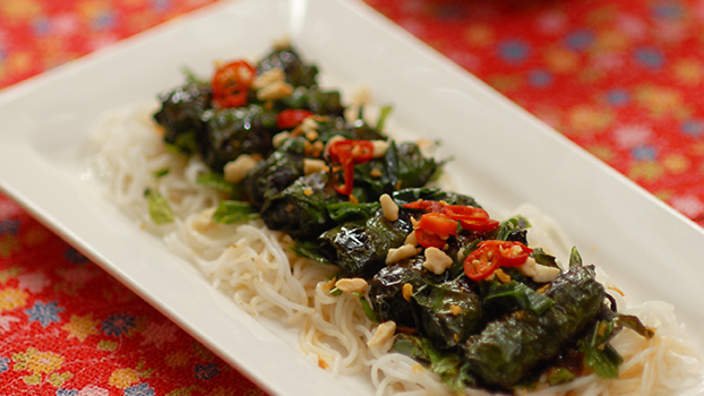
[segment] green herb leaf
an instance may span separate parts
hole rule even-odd
[[[396,338],[392,349],[396,352],[403,354],[428,365],[430,370],[438,375],[452,390],[463,391],[469,386],[476,385],[476,381],[469,369],[468,363],[462,365],[462,359],[457,353],[450,351],[441,351],[435,348],[428,339],[404,334],[399,334]]]
[[[222,192],[229,194],[233,192],[233,184],[225,181],[222,175],[212,172],[202,173],[197,176],[196,181],[198,184],[212,188]]]
[[[534,248],[532,254],[531,252],[531,257],[539,264],[552,267],[558,267],[557,262],[555,257],[551,255],[546,253],[542,248]]]
[[[521,282],[514,281],[504,284],[493,282],[483,300],[483,305],[486,307],[499,306],[510,309],[516,306],[534,313],[540,315],[549,309],[554,305],[554,301],[549,297],[543,294],[538,293]]]
[[[333,296],[338,296],[342,294],[342,291],[336,287],[332,287],[334,288],[330,289],[329,294]]]
[[[189,83],[202,84],[206,84],[207,82],[206,80],[202,79],[195,74],[195,72],[189,68],[185,66],[181,68],[181,71],[185,78],[188,84]]]
[[[572,247],[570,254],[569,261],[569,267],[571,268],[577,266],[581,266],[583,265],[583,261],[581,256],[579,252],[576,247]]]
[[[378,319],[368,300],[367,300],[365,296],[361,295],[359,295],[359,299],[363,310],[365,314],[370,320],[374,322],[378,322]]]
[[[158,192],[147,188],[144,193],[148,206],[148,212],[153,222],[158,225],[168,224],[174,220],[173,212],[165,198]]]
[[[515,216],[501,223],[497,232],[496,239],[499,240],[508,240],[511,235],[515,233],[524,231],[531,226],[527,219],[519,215],[520,216]]]
[[[216,210],[213,215],[213,219],[216,223],[225,224],[241,223],[256,218],[258,215],[247,202],[226,200],[220,202]]]
[[[355,203],[344,201],[340,202],[332,202],[327,204],[326,208],[331,219],[337,223],[351,220],[364,220],[369,218],[378,210],[380,206],[377,202],[363,203]]]
[[[387,119],[391,112],[392,112],[393,108],[391,105],[385,105],[380,108],[380,113],[376,124],[375,129],[379,131],[383,131],[384,126]]]
[[[321,263],[330,263],[319,251],[319,245],[313,241],[305,241],[297,240],[293,246],[293,250],[297,255],[308,258]]]
[[[161,169],[155,171],[153,174],[155,178],[160,178],[166,176],[170,171],[170,169],[168,168],[161,168]]]
[[[601,320],[595,324],[590,336],[579,341],[579,348],[583,355],[583,363],[593,371],[600,377],[605,378],[614,378],[618,377],[619,366],[622,362],[622,358],[618,353],[608,342],[613,337],[615,326],[613,321],[605,321]]]
[[[576,377],[575,373],[568,369],[563,367],[557,367],[549,370],[547,376],[547,380],[550,385],[556,385],[568,382],[572,380]]]

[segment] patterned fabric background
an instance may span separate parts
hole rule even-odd
[[[704,48],[704,1],[524,0],[477,1],[423,0],[368,0],[369,4],[553,126],[561,132],[686,215],[704,225]],[[76,396],[124,394],[130,396],[173,395],[255,395],[263,392],[34,220],[15,203],[0,194],[0,395],[30,394]],[[7,86],[213,1],[203,0],[0,0],[0,87]]]

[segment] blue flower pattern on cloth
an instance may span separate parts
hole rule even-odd
[[[500,57],[504,60],[510,63],[519,63],[525,60],[528,56],[530,52],[530,47],[524,42],[520,40],[508,40],[499,44],[498,49]]]
[[[195,374],[195,378],[203,380],[207,380],[212,378],[218,375],[220,371],[216,363],[207,363],[205,364],[196,364],[194,368]]]
[[[149,384],[145,383],[139,383],[141,384],[134,385],[129,387],[124,390],[124,396],[155,396],[155,391]]]
[[[101,328],[104,334],[111,336],[120,336],[128,333],[132,329],[136,326],[134,317],[130,315],[124,314],[115,314],[110,316],[102,322]]]
[[[39,322],[43,327],[47,327],[52,323],[59,323],[61,320],[58,314],[64,310],[64,308],[58,306],[57,302],[53,301],[48,303],[44,303],[41,301],[36,301],[32,308],[25,310],[29,322]]]
[[[4,372],[9,370],[9,366],[10,360],[9,358],[0,356],[0,374]]]

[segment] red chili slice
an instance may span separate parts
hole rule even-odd
[[[404,208],[414,210],[420,210],[428,212],[440,212],[444,204],[438,201],[429,200],[425,200],[420,199],[403,205]]]
[[[247,104],[247,97],[251,86],[256,75],[254,67],[244,60],[237,60],[218,67],[213,76],[211,83],[213,95],[213,100],[217,106],[225,108],[228,107],[238,107]]]
[[[420,217],[420,220],[418,224],[418,228],[438,236],[443,239],[447,239],[449,236],[456,235],[457,231],[457,221],[456,221],[445,215],[440,213],[427,213]]]
[[[415,230],[415,234],[416,240],[418,244],[425,248],[434,247],[439,249],[443,249],[446,244],[446,241],[436,235],[419,228]]]
[[[467,256],[464,262],[464,272],[467,277],[475,281],[479,281],[487,278],[493,274],[495,270],[499,267],[494,247],[487,245],[482,246],[480,242],[480,246]]]
[[[277,116],[277,127],[280,129],[291,129],[296,127],[302,123],[305,119],[313,115],[313,113],[309,111],[300,109],[287,109],[280,112]]]
[[[337,192],[344,195],[350,195],[353,189],[354,177],[354,165],[370,161],[373,158],[374,146],[372,142],[368,140],[352,140],[346,139],[333,142],[330,146],[329,151],[330,159],[334,162],[341,163],[343,170],[344,184],[335,187]]]

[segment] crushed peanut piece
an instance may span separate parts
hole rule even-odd
[[[379,200],[384,218],[389,221],[394,221],[398,220],[399,214],[399,208],[397,204],[393,200],[390,195],[385,193],[380,196]]]
[[[315,141],[319,136],[318,132],[314,130],[312,130],[305,133],[305,137],[310,141]]]
[[[314,157],[320,157],[323,151],[323,145],[322,141],[318,140],[313,143],[310,151],[310,155]]]
[[[413,217],[410,218],[412,225],[412,226],[414,230],[418,228],[419,221],[417,220]]]
[[[383,157],[388,149],[389,145],[390,144],[386,141],[380,140],[372,140],[373,148],[373,157],[375,158],[379,158]]]
[[[314,192],[312,188],[310,187],[306,187],[303,191],[304,195],[309,196],[313,195]]]
[[[290,96],[293,91],[293,87],[287,83],[282,81],[277,81],[262,88],[257,91],[257,98],[260,100],[272,100],[279,99]]]
[[[409,283],[404,283],[402,287],[402,297],[409,303],[413,293],[413,285]]]
[[[450,313],[455,316],[456,316],[460,315],[463,311],[463,309],[459,306],[455,304],[451,304],[450,307]]]
[[[288,131],[284,131],[275,135],[272,139],[272,145],[276,148],[280,147],[291,135]]]
[[[396,327],[396,323],[393,321],[387,321],[378,325],[371,338],[367,343],[370,348],[377,348],[382,346],[392,339],[395,333]]]
[[[443,251],[435,247],[430,247],[425,250],[425,260],[423,263],[423,267],[427,269],[437,275],[444,273],[451,265],[452,267],[453,260]]]
[[[495,274],[501,283],[507,283],[511,282],[511,278],[510,275],[506,274],[502,269],[499,268],[495,270]]]
[[[414,256],[418,254],[419,250],[413,245],[405,244],[398,248],[393,248],[389,249],[386,258],[386,264],[390,265],[403,260]]]
[[[273,48],[276,50],[282,50],[291,47],[291,42],[290,37],[286,36],[281,37],[281,38],[274,40],[273,44]]]
[[[215,208],[209,208],[200,212],[197,216],[193,221],[192,225],[194,229],[200,232],[205,232],[209,230],[214,224],[212,220],[212,217],[215,211]]]
[[[383,175],[382,171],[378,168],[373,168],[370,172],[370,176],[372,176],[374,178],[379,178]]]
[[[538,264],[535,261],[532,257],[528,257],[526,261],[522,266],[518,267],[519,270],[522,274],[532,278],[535,281],[541,283],[549,282],[553,280],[559,276],[561,272],[560,268],[546,266]]]
[[[228,162],[224,167],[224,178],[227,182],[234,183],[238,183],[245,178],[247,174],[258,162],[251,156],[247,154],[242,154],[233,161]]]
[[[335,282],[335,287],[343,292],[348,293],[358,292],[362,293],[366,291],[368,284],[365,279],[361,278],[341,278]]]
[[[404,242],[405,244],[409,244],[415,246],[418,244],[417,241],[415,233],[415,231],[414,231],[410,233],[409,233],[406,238]]]
[[[358,198],[353,194],[350,194],[348,197],[349,202],[350,202],[354,204],[358,204],[359,202]]]
[[[325,162],[321,160],[305,158],[303,161],[304,173],[306,175],[323,171],[326,171],[328,168]]]
[[[278,82],[283,82],[285,79],[285,74],[283,70],[279,68],[273,68],[264,72],[255,78],[251,86],[256,89],[261,89],[271,84]]]

